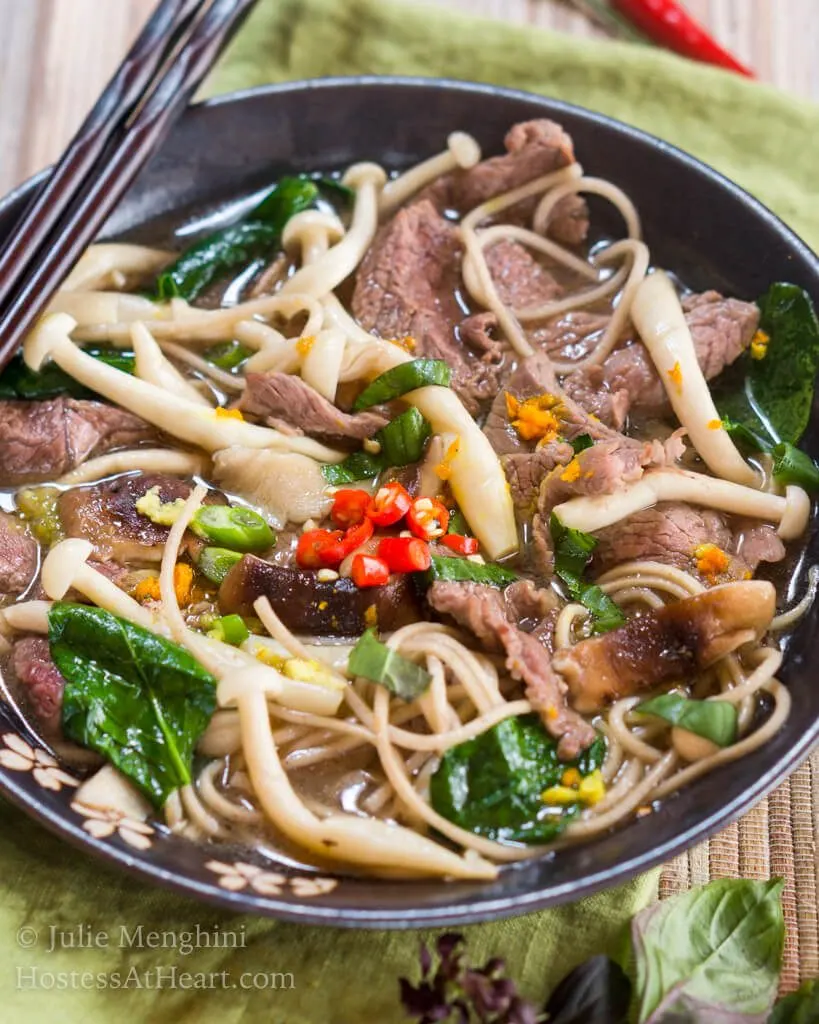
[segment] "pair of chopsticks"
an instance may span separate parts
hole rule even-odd
[[[156,150],[206,74],[256,0],[162,0],[59,161],[0,248],[0,369],[4,367],[82,252],[93,239],[144,163]]]

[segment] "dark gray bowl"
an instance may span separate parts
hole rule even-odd
[[[772,213],[725,178],[665,143],[602,116],[528,94],[471,84],[430,80],[361,78],[324,80],[258,89],[209,102],[189,110],[107,225],[106,234],[157,239],[157,220],[212,208],[271,182],[281,172],[338,168],[358,159],[374,159],[397,169],[439,150],[454,127],[474,133],[488,153],[499,150],[505,130],[515,121],[544,116],[558,119],[573,135],[578,156],[590,173],[611,179],[632,195],[640,210],[655,262],[675,270],[694,289],[715,287],[752,300],[778,279],[798,283],[819,300],[819,260]],[[236,849],[203,849],[157,831],[146,850],[135,850],[126,827],[102,839],[89,836],[87,821],[69,806],[73,788],[63,783],[59,792],[44,787],[32,771],[0,765],[0,791],[56,832],[131,870],[135,875],[229,907],[305,922],[395,928],[462,923],[513,915],[571,900],[627,879],[701,841],[749,809],[799,765],[819,739],[819,608],[814,607],[792,639],[782,676],[793,696],[793,711],[785,727],[763,748],[691,785],[650,816],[593,841],[522,866],[505,869],[493,884],[396,883],[344,878],[316,886],[296,871],[285,882],[247,880],[239,891],[228,891],[207,861],[253,861],[253,856]],[[0,232],[7,231],[35,187],[30,181],[0,203]],[[10,711],[0,723],[0,758],[13,733],[37,743]],[[594,210],[596,228],[606,233],[619,230],[605,207]],[[814,531],[808,557],[812,564],[819,556],[819,544]],[[815,424],[806,445],[819,456]]]

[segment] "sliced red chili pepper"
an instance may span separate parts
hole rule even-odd
[[[449,520],[449,511],[438,499],[420,498],[415,500],[407,514],[406,521],[411,532],[421,539],[429,540],[438,538],[445,534]]]
[[[335,492],[330,515],[334,523],[342,527],[348,527],[360,523],[369,513],[373,504],[373,499],[367,491],[360,489],[342,489]]]
[[[465,556],[476,554],[479,549],[479,544],[476,538],[466,536],[458,534],[449,533],[440,538],[440,542],[457,554]]]
[[[370,509],[367,514],[375,525],[383,527],[394,525],[408,512],[412,504],[411,496],[404,486],[397,481],[391,481],[380,488],[376,493]]]
[[[677,53],[695,60],[720,66],[749,77],[754,77],[754,73],[727,51],[676,0],[612,0],[612,6],[653,41]]]
[[[427,543],[416,538],[400,537],[391,537],[381,540],[378,550],[378,555],[387,565],[392,572],[401,573],[423,571],[429,568],[431,563],[430,549]]]
[[[385,585],[389,580],[390,570],[385,560],[375,556],[359,553],[353,557],[351,567],[351,577],[356,586],[360,588]]]
[[[300,536],[297,546],[296,559],[299,565],[306,568],[337,568],[346,557],[373,535],[373,523],[367,518],[344,532],[337,530],[333,531],[322,529],[307,531]]]
[[[332,531],[324,529],[316,529],[307,531],[301,534],[297,543],[296,556],[297,563],[302,567],[309,568],[335,567],[341,561],[334,562],[335,557],[334,550],[344,537],[341,530]]]

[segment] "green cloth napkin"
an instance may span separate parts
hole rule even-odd
[[[397,999],[397,976],[416,973],[419,933],[365,932],[310,928],[222,912],[142,884],[67,847],[8,805],[0,804],[0,1020],[12,1022],[148,1021],[154,1024],[265,1021],[274,1024],[387,1024],[405,1019]],[[208,93],[266,82],[334,74],[397,73],[476,79],[542,92],[600,110],[661,135],[713,164],[764,200],[815,245],[819,244],[819,207],[810,201],[813,192],[811,150],[819,136],[819,110],[774,91],[651,49],[587,41],[453,15],[440,9],[378,0],[263,0],[208,84]],[[527,996],[540,999],[569,968],[596,952],[618,949],[629,917],[656,897],[657,871],[629,884],[560,909],[465,929],[473,962],[504,955]],[[171,931],[181,940],[198,925],[202,933],[235,932],[240,949],[198,949],[187,954],[170,948],[148,948],[148,933]],[[49,951],[51,928],[77,934],[101,936],[107,947]],[[245,974],[293,974],[293,987],[264,988]],[[205,992],[191,988],[197,975],[211,975]],[[130,981],[127,988],[113,988],[112,973]],[[186,981],[169,973],[174,966],[195,979]]]

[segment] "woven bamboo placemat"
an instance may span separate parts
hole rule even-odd
[[[677,857],[664,867],[660,883],[660,898],[666,898],[718,878],[744,877],[758,880],[780,875],[786,879],[783,901],[787,932],[780,989],[784,994],[795,990],[803,981],[819,976],[819,871],[817,867],[817,835],[819,831],[819,753],[815,753],[782,785],[746,815],[706,842]]]

